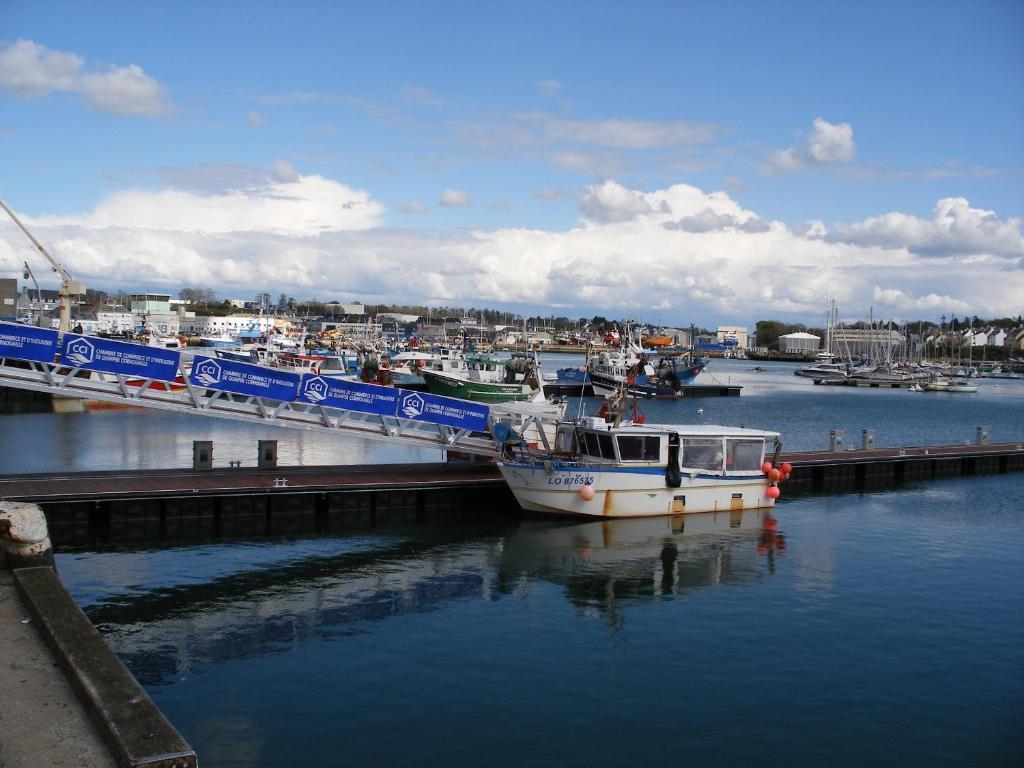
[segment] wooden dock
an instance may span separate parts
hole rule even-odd
[[[421,523],[438,515],[517,515],[521,511],[493,463],[481,461],[426,464],[403,464],[368,466],[248,468],[208,470],[164,470],[7,476],[0,479],[0,498],[40,503],[46,513],[54,548],[63,549],[109,543],[198,540],[222,537],[335,533],[356,526]],[[792,476],[782,484],[783,499],[798,495],[871,491],[945,478],[1024,471],[1024,443],[1006,443],[788,453],[779,459],[793,464]]]

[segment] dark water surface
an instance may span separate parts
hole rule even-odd
[[[1024,476],[1007,475],[944,481],[894,492],[783,501],[766,529],[759,512],[687,516],[682,532],[669,519],[572,523],[487,518],[486,510],[468,510],[461,520],[435,521],[404,529],[358,530],[341,537],[212,544],[148,551],[60,554],[57,565],[72,594],[208,766],[389,765],[443,766],[744,765],[1021,765],[1024,748]]]
[[[810,380],[793,376],[794,364],[715,359],[696,382],[742,384],[743,396],[642,403],[651,423],[712,423],[780,430],[787,450],[818,450],[828,447],[830,429],[844,430],[848,445],[860,445],[861,429],[874,429],[877,446],[901,446],[974,441],[978,425],[988,427],[992,442],[1024,440],[1024,382],[986,379],[977,394],[913,393],[903,390],[815,386]],[[440,461],[440,451],[323,433],[236,422],[195,415],[121,408],[92,410],[81,413],[28,413],[0,415],[0,469],[4,474],[80,470],[191,467],[193,440],[213,440],[215,466],[226,467],[231,460],[241,460],[245,466],[255,466],[258,439],[279,440],[279,461],[286,465],[308,465]],[[583,364],[583,356],[549,354],[543,357],[544,371]],[[571,400],[567,415],[597,412],[599,399]],[[756,365],[767,369],[762,373],[753,371]]]

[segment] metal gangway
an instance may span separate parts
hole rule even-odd
[[[551,423],[562,417],[560,409],[547,403],[513,402],[487,405],[376,385],[323,378],[315,374],[284,373],[264,366],[196,357],[191,366],[180,352],[72,334],[9,323],[0,323],[0,386],[45,393],[60,397],[88,399],[161,410],[367,438],[486,457],[497,457],[501,450],[493,435],[495,425],[506,424],[520,434],[528,434],[547,449]],[[222,382],[211,381],[214,365],[222,375],[225,366],[241,375],[288,381],[294,376],[297,395],[292,398],[218,389]],[[329,395],[340,387],[365,399],[361,403],[353,399],[353,407],[341,407]],[[371,409],[365,402],[370,396],[385,405]],[[159,375],[145,375],[159,369]]]

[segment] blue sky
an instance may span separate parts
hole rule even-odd
[[[227,298],[260,290],[348,300],[475,304],[563,314],[629,314],[675,322],[749,322],[764,317],[815,320],[831,292],[851,318],[868,312],[915,318],[954,312],[987,315],[1023,312],[1024,112],[1024,3],[919,3],[702,2],[621,4],[317,3],[194,3],[4,4],[0,15],[0,194],[89,286],[172,290],[201,283]],[[29,252],[15,230],[0,228],[0,271],[14,275]]]

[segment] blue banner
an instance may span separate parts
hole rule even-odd
[[[299,390],[299,401],[335,408],[395,417],[398,403],[398,391],[393,388],[310,374],[304,374]]]
[[[281,371],[263,366],[201,356],[196,355],[189,377],[192,384],[205,388],[246,395],[251,395],[284,401],[291,401],[296,399],[301,376],[296,373]]]
[[[139,344],[65,333],[61,350],[61,362],[73,367],[170,382],[174,381],[178,375],[179,352]]]
[[[399,391],[399,401],[398,416],[426,422],[479,431],[487,430],[488,406],[457,399],[410,391]]]
[[[54,362],[58,343],[58,331],[13,323],[0,322],[0,358],[10,358],[28,361],[43,362]]]

